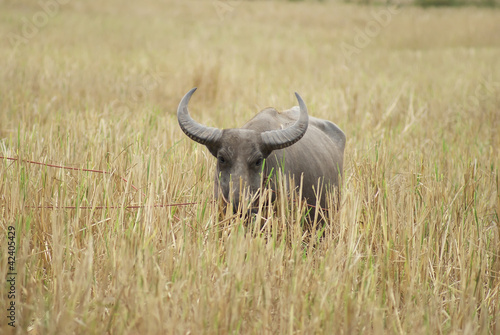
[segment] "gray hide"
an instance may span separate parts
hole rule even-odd
[[[296,188],[300,185],[300,179],[303,174],[303,189],[302,194],[309,205],[316,206],[316,194],[314,190],[318,191],[318,180],[322,186],[320,203],[321,207],[326,208],[326,198],[325,194],[327,190],[331,191],[331,186],[339,187],[339,178],[343,173],[343,156],[346,139],[344,134],[337,125],[329,121],[309,116],[309,122],[307,130],[301,140],[286,148],[272,151],[266,160],[265,167],[266,177],[272,171],[278,171],[279,168],[284,167],[284,176],[294,176]],[[244,125],[241,129],[251,129],[260,133],[269,130],[285,128],[289,126],[298,119],[299,113],[298,106],[280,113],[273,108],[266,108]]]
[[[261,186],[261,173],[268,177],[272,171],[276,172],[283,167],[284,175],[295,179],[297,189],[303,176],[303,196],[309,205],[315,206],[318,183],[321,187],[320,207],[326,207],[325,192],[332,190],[332,185],[338,188],[343,169],[343,155],[346,139],[344,133],[332,122],[308,116],[306,107],[300,96],[296,94],[300,106],[280,113],[273,108],[266,108],[240,128],[223,130],[204,126],[191,119],[187,107],[189,100],[195,89],[191,89],[182,100],[178,109],[178,119],[182,130],[192,139],[207,146],[209,150],[217,159],[217,166],[215,176],[215,196],[221,195],[226,201],[233,201],[235,211],[240,201],[241,190],[239,186],[244,186],[247,193],[254,194]],[[276,185],[271,181],[271,186],[275,191]]]

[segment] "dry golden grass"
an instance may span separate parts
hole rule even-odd
[[[217,12],[213,1],[149,1],[67,2],[22,44],[12,47],[12,34],[22,35],[25,23],[42,10],[37,1],[0,2],[0,78],[0,155],[67,166],[114,171],[113,175],[64,170],[5,160],[0,160],[0,278],[6,278],[8,272],[7,231],[9,224],[16,228],[16,330],[7,325],[8,287],[5,281],[0,286],[1,315],[0,333],[59,334],[267,333],[385,334],[389,333],[500,334],[500,133],[500,12],[488,9],[419,9],[405,6],[391,16],[388,23],[347,61],[340,45],[351,44],[383,7],[364,7],[312,2],[234,2],[226,13]],[[178,128],[175,112],[181,96],[195,85],[199,87],[190,107],[194,118],[210,126],[238,127],[266,105],[285,109],[295,104],[293,92],[298,90],[309,107],[310,114],[335,121],[348,135],[341,209],[329,223],[323,240],[308,237],[297,222],[302,212],[283,200],[261,234],[246,233],[239,218],[220,219],[212,200],[213,159],[205,148],[190,141]],[[157,208],[152,205],[197,202],[197,205]],[[50,209],[46,206],[77,206],[77,209]],[[146,206],[127,210],[128,205]]]

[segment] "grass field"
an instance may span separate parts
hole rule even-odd
[[[486,8],[397,8],[355,6],[328,2],[113,1],[23,1],[0,1],[0,156],[20,159],[0,159],[0,302],[0,333],[37,334],[233,334],[283,334],[500,334],[500,11]],[[188,139],[177,125],[176,108],[184,93],[195,86],[199,88],[190,105],[191,115],[201,123],[222,128],[238,127],[267,105],[285,109],[296,104],[293,92],[298,90],[313,116],[329,119],[339,125],[347,135],[341,205],[338,214],[329,220],[324,238],[311,237],[298,223],[303,210],[284,200],[267,217],[265,229],[261,233],[245,229],[238,217],[220,215],[212,200],[214,160],[206,148]],[[77,168],[109,171],[112,175],[29,164],[26,160]],[[8,242],[15,242],[15,262],[9,264]],[[154,205],[195,203],[165,208]],[[13,314],[16,328],[9,326]]]

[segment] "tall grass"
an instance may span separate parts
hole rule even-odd
[[[500,22],[498,12],[486,9],[401,9],[369,44],[347,60],[341,50],[342,42],[353,43],[357,33],[373,20],[372,9],[327,3],[239,2],[221,18],[212,2],[90,2],[65,4],[25,43],[13,48],[8,38],[0,40],[0,156],[20,158],[18,162],[0,160],[0,279],[7,275],[7,226],[16,228],[16,327],[13,331],[2,314],[0,332],[39,334],[234,333],[334,333],[497,334],[500,330],[500,179]],[[333,120],[348,136],[340,211],[330,218],[325,233],[311,236],[301,223],[305,208],[281,196],[273,211],[262,212],[262,225],[246,226],[239,217],[223,212],[212,202],[214,159],[204,147],[189,140],[178,128],[175,111],[181,96],[195,85],[199,88],[189,107],[194,118],[212,127],[238,127],[269,104],[283,110],[295,104],[293,91],[299,91],[313,116]],[[0,35],[22,34],[23,24],[41,10],[37,2],[0,3]],[[24,163],[23,159],[75,167],[113,171],[112,175],[58,169]],[[0,285],[3,314],[8,306],[7,285]],[[196,205],[153,207],[159,205],[192,203]],[[77,206],[73,209],[47,207]]]

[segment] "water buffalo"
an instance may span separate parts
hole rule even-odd
[[[205,126],[198,123],[191,118],[188,111],[188,104],[196,88],[192,88],[182,99],[178,107],[177,114],[179,124],[184,133],[193,140],[206,146],[212,155],[218,159],[215,176],[215,196],[222,195],[226,201],[232,200],[236,212],[243,189],[252,196],[262,185],[261,172],[266,177],[281,169],[284,175],[295,178],[295,185],[299,185],[302,176],[303,189],[302,194],[308,204],[313,206],[317,204],[316,195],[320,187],[322,195],[319,202],[322,207],[326,206],[325,192],[333,187],[338,188],[343,169],[343,155],[346,139],[341,129],[332,122],[308,116],[306,105],[300,96],[295,93],[299,106],[280,113],[274,108],[266,108],[240,128],[230,129],[219,129]],[[275,183],[271,183],[273,191],[276,187]]]

